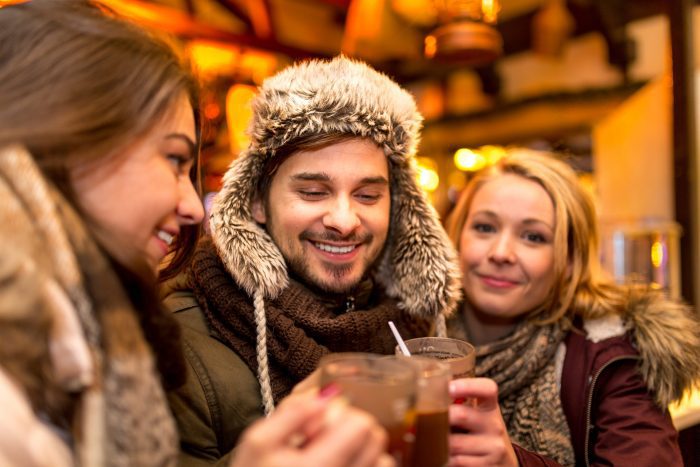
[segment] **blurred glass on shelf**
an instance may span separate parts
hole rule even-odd
[[[679,240],[683,229],[675,222],[655,222],[631,223],[610,223],[601,225],[601,261],[604,269],[608,271],[618,283],[647,285],[653,288],[663,289],[673,298],[680,298],[680,263]]]

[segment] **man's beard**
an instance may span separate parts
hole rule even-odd
[[[323,292],[333,294],[349,294],[362,282],[366,279],[382,254],[383,248],[377,252],[376,256],[369,261],[365,258],[361,258],[350,264],[336,264],[321,262],[321,267],[326,274],[319,275],[317,271],[312,270],[308,261],[302,254],[291,258],[285,258],[290,272],[305,283]],[[355,234],[344,237],[330,231],[319,234],[304,230],[298,237],[299,246],[309,242],[317,241],[334,242],[350,242],[362,245],[371,245],[374,237],[370,232],[360,236]],[[356,261],[362,261],[362,273],[353,281],[344,283],[343,279],[356,268]]]
[[[374,257],[369,260],[365,258],[360,258],[355,261],[362,261],[362,272],[354,281],[347,283],[340,282],[346,275],[351,273],[356,263],[339,265],[321,262],[322,271],[328,275],[317,275],[312,269],[304,254],[304,246],[307,242],[311,243],[315,241],[326,242],[349,242],[361,245],[371,245],[374,239],[374,234],[367,232],[362,235],[354,233],[344,237],[333,231],[327,230],[318,234],[308,230],[302,231],[296,239],[290,239],[285,246],[287,251],[292,253],[290,258],[280,246],[285,240],[272,234],[277,231],[273,218],[268,218],[266,229],[283,256],[290,273],[306,285],[325,293],[334,294],[349,294],[363,281],[367,278],[382,256],[387,242],[385,241]],[[330,276],[330,280],[324,280],[324,276]],[[315,248],[312,244],[308,247]],[[268,212],[272,211],[268,207]]]
[[[344,284],[342,280],[348,274],[352,272],[354,264],[340,265],[326,264],[322,264],[323,270],[330,276],[330,280],[325,280],[313,272],[308,262],[305,258],[297,256],[293,258],[285,258],[289,269],[292,274],[302,280],[305,284],[310,285],[323,292],[334,294],[346,294],[351,292],[365,279],[369,269],[368,265],[364,265],[364,272],[355,280]]]

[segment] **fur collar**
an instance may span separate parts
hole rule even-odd
[[[700,383],[700,321],[696,312],[682,302],[669,300],[661,292],[643,293],[634,292],[626,319],[631,331],[633,342],[641,355],[640,371],[648,387],[654,391],[657,402],[663,407],[683,396],[683,392],[694,384]]]

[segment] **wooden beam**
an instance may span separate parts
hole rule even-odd
[[[174,8],[136,0],[100,0],[118,13],[130,18],[144,26],[167,32],[188,39],[200,39],[224,42],[271,52],[283,54],[295,59],[319,57],[325,56],[314,51],[288,46],[280,43],[273,39],[260,38],[249,34],[240,34],[226,31],[202,22],[181,10]]]
[[[239,20],[246,24],[247,28],[252,30],[252,23],[246,12],[238,6],[236,2],[232,0],[214,0],[225,9]]]
[[[694,59],[693,48],[692,0],[674,0],[667,2],[670,27],[673,82],[673,137],[675,212],[677,222],[683,227],[683,234],[680,242],[681,256],[681,291],[683,298],[696,306],[700,301],[700,290],[698,272],[700,261],[698,235],[698,195],[697,128],[695,116],[696,108]]]
[[[578,131],[589,131],[595,123],[615,109],[640,86],[635,85],[624,87],[616,91],[580,93],[537,98],[494,111],[488,111],[466,116],[455,116],[426,122],[422,135],[421,152],[436,153],[449,153],[461,147],[475,147],[487,144],[501,144],[506,145],[538,138],[556,137]]]

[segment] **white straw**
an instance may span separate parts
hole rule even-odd
[[[398,344],[400,349],[405,356],[411,356],[411,354],[404,342],[397,329],[393,322],[394,321],[388,321],[389,326]]]

